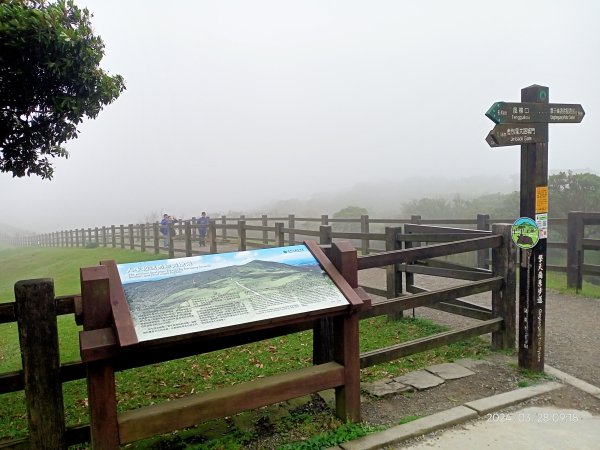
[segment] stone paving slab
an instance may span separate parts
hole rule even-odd
[[[361,383],[361,390],[373,396],[382,398],[398,394],[404,392],[410,392],[414,391],[414,387],[392,380],[379,380],[374,382],[368,383]]]
[[[462,378],[473,375],[476,373],[458,364],[452,363],[441,363],[443,364],[432,365],[425,368],[425,370],[445,380],[450,380]]]
[[[483,365],[484,365],[488,366],[493,364],[491,362],[484,359],[479,359],[464,358],[454,361],[454,363],[466,368],[470,370],[475,370],[479,367]]]
[[[431,373],[424,370],[419,370],[394,378],[393,380],[413,387],[418,390],[422,390],[434,387],[439,385],[445,382],[444,379],[434,375]]]

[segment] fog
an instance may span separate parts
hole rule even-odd
[[[92,24],[107,46],[101,66],[111,74],[123,74],[128,89],[94,120],[84,120],[78,139],[68,142],[69,159],[55,159],[55,173],[52,181],[0,174],[0,222],[37,232],[135,222],[166,212],[181,217],[198,216],[200,212],[259,211],[274,202],[290,199],[335,208],[325,200],[337,198],[368,209],[371,198],[395,203],[420,193],[446,195],[454,182],[470,180],[465,196],[514,189],[519,170],[519,146],[491,149],[484,140],[494,124],[483,115],[495,101],[520,101],[520,89],[533,84],[548,86],[553,103],[581,103],[587,113],[581,124],[550,124],[549,171],[573,169],[596,172],[600,164],[600,152],[595,143],[599,109],[600,1],[433,1],[411,2],[385,1],[155,1],[77,0],[94,14]]]

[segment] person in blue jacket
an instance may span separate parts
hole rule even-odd
[[[199,242],[200,246],[205,246],[206,244],[206,238],[209,224],[209,220],[210,220],[208,216],[206,216],[206,212],[203,211],[197,221],[199,237]]]
[[[163,218],[160,222],[160,233],[162,234],[163,238],[163,245],[164,247],[168,247],[169,229],[169,224],[173,222],[169,215],[165,213],[163,216]]]

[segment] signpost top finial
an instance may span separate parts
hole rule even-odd
[[[528,102],[545,103],[549,103],[549,88],[545,86],[535,84],[522,89],[521,90],[521,101]]]

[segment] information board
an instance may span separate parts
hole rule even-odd
[[[139,342],[191,333],[348,305],[348,301],[322,269],[316,259],[305,245],[293,246],[135,263],[121,264],[117,266]]]

